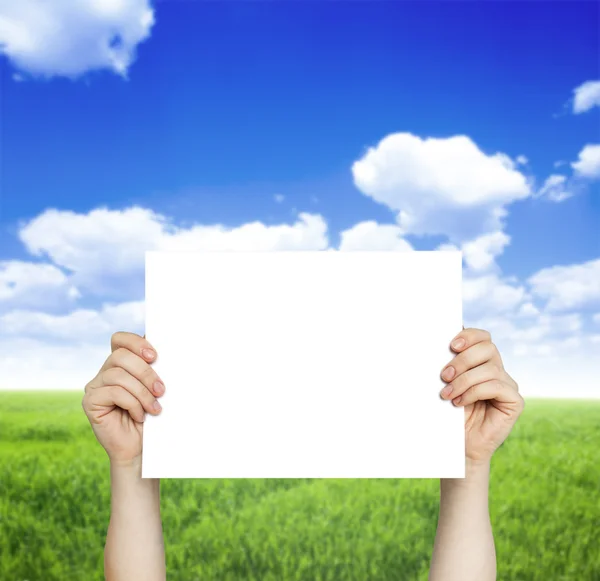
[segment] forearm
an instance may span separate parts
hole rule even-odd
[[[104,555],[105,577],[107,581],[165,581],[166,575],[165,554],[160,510],[159,479],[141,479],[141,461],[132,465],[111,465],[111,514]]]
[[[496,581],[496,560],[494,542],[489,513],[489,483],[490,463],[474,464],[467,462],[466,479],[441,479],[440,484],[440,511],[429,577],[429,581]]]

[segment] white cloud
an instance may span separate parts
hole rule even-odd
[[[39,311],[15,310],[0,316],[0,327],[4,336],[12,335],[24,338],[58,339],[76,343],[90,343],[102,338],[107,346],[108,340],[116,330],[141,331],[144,326],[144,316],[145,310],[143,301],[135,301],[117,304],[104,304],[100,310],[86,309],[79,309],[64,315],[54,315]]]
[[[141,296],[143,285],[144,254],[146,250],[200,250],[221,251],[318,250],[328,247],[327,224],[320,215],[301,213],[296,223],[267,226],[260,222],[247,223],[238,227],[227,227],[220,225],[195,225],[189,228],[180,228],[163,216],[145,208],[134,207],[122,210],[96,209],[84,215],[69,211],[48,210],[21,227],[20,238],[30,252],[36,256],[46,256],[56,264],[72,271],[73,283],[92,294],[109,297],[134,298]]]
[[[327,225],[324,219],[319,215],[304,213],[299,213],[297,222],[291,225],[286,224],[267,226],[258,221],[244,224],[238,227],[227,227],[220,225],[198,225],[188,229],[177,229],[173,233],[163,235],[159,243],[159,248],[163,250],[200,250],[223,251],[260,251],[283,250],[322,250],[328,247]]]
[[[464,276],[463,281],[463,295],[464,315],[465,321],[474,321],[487,314],[495,315],[513,311],[529,298],[526,289],[522,286],[509,279],[502,279],[496,274],[487,274],[480,276]]]
[[[476,239],[462,244],[462,250],[465,262],[470,269],[474,271],[483,271],[495,265],[494,261],[495,257],[501,254],[510,241],[510,236],[500,231],[483,235]]]
[[[536,316],[540,314],[540,310],[531,302],[526,303],[522,304],[518,311],[517,315],[521,317],[532,317]]]
[[[154,23],[154,13],[149,0],[54,0],[47,2],[36,0],[0,0],[0,49],[20,71],[35,76],[51,77],[56,76],[76,77],[89,71],[107,69],[124,76],[135,58],[136,46],[147,38]]]
[[[542,269],[530,277],[528,281],[533,293],[538,297],[547,301],[546,308],[551,311],[567,310],[600,304],[600,258],[585,263],[551,267]]]
[[[574,89],[573,109],[573,113],[577,114],[585,112],[596,106],[600,106],[600,81],[587,81]]]
[[[505,206],[516,200],[526,198],[531,192],[529,181],[516,167],[516,163],[503,153],[488,155],[481,151],[469,137],[462,135],[445,138],[422,138],[408,133],[395,133],[383,138],[377,146],[369,148],[366,154],[352,166],[355,185],[366,195],[398,212],[398,222],[405,232],[411,234],[445,234],[454,242],[467,240],[501,229],[501,222],[506,213]]]
[[[579,176],[590,179],[600,178],[600,144],[588,144],[579,152],[578,161],[571,163],[571,165],[574,170]]]
[[[600,361],[595,335],[584,331],[581,315],[577,313],[561,314],[544,313],[529,303],[525,303],[515,312],[511,310],[498,314],[487,310],[479,319],[470,319],[467,325],[485,329],[491,332],[493,341],[498,347],[507,370],[518,383],[525,398],[533,396],[540,397],[600,397],[600,384],[596,379],[600,374]]]
[[[520,155],[516,157],[516,163],[520,165],[524,165],[528,164],[528,160],[529,161],[527,157],[523,155]]]
[[[110,352],[109,342],[89,344],[75,343],[67,345],[46,340],[9,337],[0,339],[0,389],[78,389],[83,394],[84,386],[95,376]]]
[[[8,306],[49,306],[55,303],[70,302],[80,297],[78,289],[72,284],[69,278],[62,270],[51,264],[36,263],[14,260],[0,262],[0,306],[2,310]]]
[[[109,352],[109,337],[116,331],[123,330],[144,334],[144,303],[138,300],[143,294],[144,250],[230,250],[237,251],[260,250],[320,250],[328,248],[327,225],[321,216],[301,213],[294,224],[270,226],[255,222],[231,228],[220,225],[196,225],[189,228],[177,227],[164,217],[147,209],[131,208],[121,211],[99,209],[86,214],[48,210],[21,228],[20,237],[31,253],[49,258],[72,273],[67,276],[55,265],[39,265],[12,262],[4,281],[0,279],[0,289],[6,294],[15,292],[10,281],[18,280],[22,298],[27,288],[32,287],[40,295],[49,293],[49,287],[53,285],[67,293],[76,279],[89,295],[125,297],[125,303],[106,303],[98,309],[81,308],[62,315],[24,308],[21,301],[9,311],[0,312],[0,389],[81,389],[96,373]],[[31,306],[38,307],[34,300]]]
[[[409,251],[413,250],[412,245],[402,238],[402,231],[397,225],[383,224],[379,224],[374,221],[365,221],[355,225],[351,228],[340,233],[341,238],[339,248],[340,251],[358,251],[362,250],[377,251]]]
[[[595,323],[600,324],[600,311],[599,313],[595,313],[592,317],[592,319]]]
[[[566,176],[558,174],[551,174],[545,181],[541,188],[536,193],[536,197],[543,197],[555,202],[561,202],[573,196],[574,192],[571,188]]]
[[[285,200],[285,196],[281,194],[275,194],[274,197],[275,202],[280,203],[281,203]]]
[[[452,252],[461,251],[461,249],[455,245],[453,244],[447,243],[443,243],[434,249],[437,251],[448,251]]]

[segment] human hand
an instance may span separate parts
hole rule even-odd
[[[86,385],[82,405],[96,437],[107,453],[112,462],[123,464],[132,463],[141,459],[143,426],[146,411],[155,415],[160,413],[160,405],[156,399],[164,394],[164,386],[154,370],[149,364],[156,359],[156,353],[145,337],[125,332],[117,332],[111,336],[111,353],[96,376]]]
[[[451,343],[451,349],[457,353],[453,360],[442,370],[441,378],[448,383],[441,392],[442,398],[452,400],[453,404],[465,408],[466,459],[474,463],[486,462],[490,460],[494,452],[506,439],[524,408],[524,400],[518,392],[518,385],[505,370],[499,352],[491,340],[490,333],[484,330],[469,328],[459,333]]]

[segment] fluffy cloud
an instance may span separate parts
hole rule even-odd
[[[260,251],[283,250],[322,250],[328,247],[327,225],[324,219],[319,215],[300,213],[297,222],[292,225],[285,224],[273,226],[267,226],[260,222],[248,223],[238,227],[231,228],[220,225],[200,225],[187,229],[177,229],[163,236],[160,241],[159,248],[163,250],[200,250],[223,251]]]
[[[465,262],[470,269],[474,271],[480,271],[488,269],[493,266],[495,257],[501,254],[510,241],[510,237],[503,232],[499,231],[490,234],[486,234],[474,240],[466,242],[462,246],[462,250]]]
[[[124,76],[135,57],[136,47],[149,36],[154,20],[154,14],[149,0],[53,0],[47,3],[36,0],[0,0],[0,49],[20,71],[36,76],[60,76],[75,77],[92,70],[107,69]]]
[[[402,231],[398,226],[391,224],[379,224],[374,221],[365,221],[355,225],[351,228],[341,232],[339,250],[346,251],[378,250],[383,251],[391,250],[396,251],[409,251],[413,250],[412,245],[402,238]]]
[[[505,206],[516,200],[525,198],[532,193],[528,179],[517,168],[517,164],[503,153],[485,154],[469,137],[462,135],[445,138],[422,138],[408,133],[395,133],[383,138],[377,146],[369,148],[366,154],[351,166],[355,184],[366,195],[398,212],[398,221],[403,230],[410,234],[445,234],[452,242],[469,240],[481,235],[501,230],[502,219],[506,214]]]
[[[493,341],[498,347],[507,370],[518,382],[525,397],[599,397],[600,384],[595,379],[600,375],[600,359],[598,355],[598,335],[586,331],[580,313],[559,314],[544,312],[527,300],[516,310],[510,308],[499,314],[488,308],[477,318],[465,318],[466,325],[487,329],[491,332]]]
[[[487,274],[480,276],[465,276],[463,280],[463,299],[465,324],[472,325],[478,319],[487,314],[504,314],[515,311],[521,304],[529,298],[526,288],[511,279],[503,279],[496,274]]]
[[[554,202],[561,202],[577,194],[585,191],[589,185],[589,181],[600,178],[600,144],[587,144],[579,153],[578,160],[570,164],[575,173],[570,177],[560,174],[552,174],[547,178],[542,186],[533,194],[537,197],[542,197]],[[555,162],[555,167],[566,164],[563,162]]]
[[[95,376],[110,352],[109,342],[102,344],[96,343],[92,344],[75,342],[69,345],[43,340],[8,336],[7,338],[0,337],[0,389],[78,389],[83,394],[84,385]]]
[[[536,193],[536,197],[543,197],[555,202],[561,202],[573,196],[574,192],[570,187],[569,181],[566,176],[558,174],[551,174],[545,181],[541,188]]]
[[[45,312],[21,310],[14,310],[0,316],[0,325],[4,336],[12,335],[24,338],[56,339],[79,343],[94,342],[99,339],[104,339],[108,345],[108,339],[116,330],[126,330],[134,332],[142,332],[144,325],[144,301],[134,301],[118,304],[107,304],[102,306],[100,310],[86,309],[79,309],[64,315],[52,315]]]
[[[600,106],[600,81],[588,81],[574,89],[573,109],[573,113],[578,114],[585,112],[596,106]]]
[[[588,144],[579,152],[578,161],[571,163],[571,165],[576,174],[584,178],[591,179],[600,178],[600,144]]]
[[[125,330],[142,334],[144,329],[144,303],[138,300],[143,294],[144,251],[149,250],[210,250],[214,251],[283,250],[320,250],[328,248],[327,225],[320,215],[300,214],[295,223],[270,226],[255,222],[232,228],[220,225],[179,227],[163,216],[146,209],[136,207],[120,211],[98,209],[86,214],[48,210],[22,227],[19,235],[29,251],[52,260],[55,265],[18,262],[5,263],[0,273],[0,307],[3,303],[7,308],[0,310],[0,389],[25,389],[30,388],[81,389],[95,374],[109,352],[109,338],[115,331]],[[70,305],[63,295],[76,294],[75,282],[85,292],[87,301],[94,296],[124,298],[121,303],[105,303],[99,309],[79,308],[65,314],[51,314],[46,310],[32,310],[45,305],[32,299],[41,296],[46,302],[52,288],[62,291],[62,311]]]
[[[600,303],[600,258],[585,263],[562,266],[556,266],[542,269],[529,278],[528,282],[534,295],[547,301],[546,308],[551,311],[558,311],[585,307]]]
[[[78,289],[70,282],[69,278],[62,270],[51,264],[36,263],[14,260],[0,262],[0,310],[12,306],[50,306],[55,303],[70,302],[80,296]]]
[[[143,289],[144,254],[146,250],[161,250],[174,251],[187,250],[237,251],[294,250],[319,250],[328,247],[327,225],[321,216],[301,213],[296,223],[268,226],[260,222],[248,223],[238,227],[195,225],[189,228],[178,227],[165,217],[145,208],[134,207],[123,210],[96,209],[86,214],[80,214],[68,211],[48,210],[20,228],[20,238],[32,255],[47,257],[55,264],[71,271],[73,283],[95,295],[130,298],[140,296]]]

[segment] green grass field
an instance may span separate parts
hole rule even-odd
[[[167,480],[162,483],[162,507],[169,580],[343,581],[426,580],[437,520],[439,482],[434,480]],[[1,392],[0,419],[0,581],[90,581],[103,579],[103,548],[109,517],[109,467],[105,453],[96,441],[80,405],[82,394],[70,392]],[[529,400],[515,430],[493,459],[490,498],[498,561],[498,580],[600,581],[600,401],[559,401]]]

